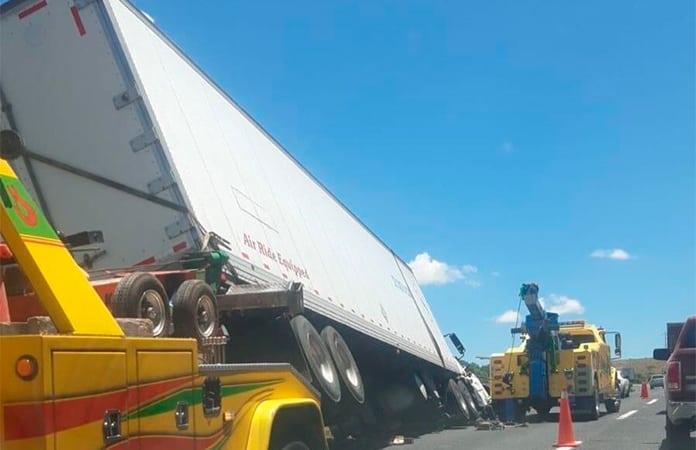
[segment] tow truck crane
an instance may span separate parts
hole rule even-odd
[[[535,284],[522,284],[519,296],[529,311],[522,326],[511,329],[513,335],[521,334],[522,342],[519,346],[510,348],[505,353],[492,355],[490,367],[493,404],[496,411],[505,421],[519,422],[523,421],[527,410],[531,407],[539,414],[546,415],[552,407],[556,405],[563,389],[570,394],[571,410],[586,413],[592,419],[599,418],[599,405],[603,402],[608,412],[617,412],[620,406],[620,396],[617,389],[616,371],[610,364],[610,350],[605,339],[606,334],[615,334],[615,350],[618,357],[621,352],[621,338],[618,332],[609,332],[582,321],[559,322],[558,314],[546,311],[538,296],[539,287]]]
[[[16,264],[21,268],[48,314],[57,332],[46,334],[33,333],[30,322],[8,322],[7,305],[1,305],[0,344],[0,447],[8,450],[47,449],[64,450],[101,448],[116,449],[170,449],[323,450],[327,448],[317,391],[288,364],[198,364],[196,340],[124,335],[125,324],[113,317],[7,162],[0,158],[0,229],[4,242],[2,271]],[[19,141],[3,139],[0,156],[11,153]]]
[[[544,409],[549,400],[549,373],[555,370],[557,365],[556,352],[559,347],[558,329],[559,331],[558,314],[546,311],[538,298],[539,287],[535,284],[523,284],[518,295],[529,311],[522,326],[511,330],[512,334],[521,334],[524,338],[523,346],[508,351],[503,358],[493,357],[491,363],[494,408],[499,415],[508,421],[520,421],[529,405],[538,411]],[[515,379],[517,375],[523,375],[528,383],[522,383]],[[502,386],[511,395],[504,396]],[[518,398],[525,398],[524,402],[517,401]],[[514,371],[516,367],[520,369],[518,374]],[[508,367],[501,366],[500,361]]]

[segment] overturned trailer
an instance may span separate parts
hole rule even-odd
[[[56,227],[67,235],[86,230],[101,230],[104,240],[74,254],[86,269],[114,275],[113,268],[137,267],[160,271],[212,249],[224,256],[224,267],[216,284],[215,312],[229,337],[228,359],[235,362],[290,361],[315,380],[338,418],[362,403],[366,422],[382,416],[400,416],[421,401],[444,396],[463,369],[450,351],[410,268],[132,4],[124,0],[13,0],[2,5],[1,28],[2,129],[13,129],[24,138],[25,149],[11,163]]]

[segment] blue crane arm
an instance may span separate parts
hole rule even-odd
[[[533,319],[538,321],[546,319],[546,312],[538,298],[538,293],[539,289],[537,284],[532,283],[530,284],[523,284],[520,290],[520,296],[523,300]]]
[[[520,297],[524,302],[529,312],[525,319],[523,326],[519,329],[513,329],[513,333],[520,332],[527,334],[528,338],[525,347],[528,358],[529,396],[531,401],[545,403],[548,399],[549,372],[556,369],[556,350],[558,346],[558,314],[546,311],[538,297],[539,288],[537,284],[523,284],[520,290]]]

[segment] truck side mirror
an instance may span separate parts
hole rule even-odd
[[[621,337],[620,333],[616,333],[614,338],[615,344],[615,354],[617,357],[621,357]]]
[[[668,360],[668,359],[670,355],[669,349],[665,348],[658,348],[653,350],[653,359],[664,361]]]
[[[462,343],[458,337],[455,333],[449,333],[448,336],[456,349],[459,353],[463,356],[466,350]]]

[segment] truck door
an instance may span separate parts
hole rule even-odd
[[[178,449],[195,449],[194,403],[193,378],[193,356],[191,352],[183,351],[137,351],[137,376],[138,380],[137,393],[138,407],[129,417],[137,423],[137,449],[164,448],[171,443]]]
[[[55,450],[67,450],[97,448],[125,440],[128,436],[128,422],[125,418],[128,408],[126,357],[125,352],[115,351],[53,351],[52,356],[53,386],[53,413]]]

